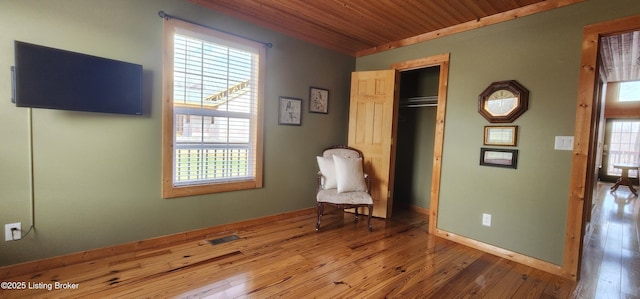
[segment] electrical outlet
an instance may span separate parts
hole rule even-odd
[[[490,227],[491,225],[491,214],[482,213],[482,225]]]
[[[5,241],[12,241],[21,239],[22,236],[21,223],[12,223],[10,224],[5,224]],[[14,229],[13,231],[11,230]]]

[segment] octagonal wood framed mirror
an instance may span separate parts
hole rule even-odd
[[[523,86],[515,80],[510,80],[506,81],[500,81],[491,83],[480,95],[478,101],[478,112],[491,123],[510,123],[514,121],[528,109],[528,99],[529,91]]]

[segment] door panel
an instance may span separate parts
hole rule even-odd
[[[395,138],[396,116],[396,84],[398,73],[394,70],[356,72],[352,73],[348,145],[358,149],[362,152],[365,158],[365,172],[372,177],[372,186],[371,190],[374,201],[374,216],[386,218],[391,216],[392,201],[393,171],[395,156],[393,142]]]

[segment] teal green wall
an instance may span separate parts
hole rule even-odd
[[[358,58],[356,62],[356,70],[388,69],[390,64],[450,52],[450,66],[440,192],[438,228],[476,240],[557,264],[562,264],[572,153],[553,149],[555,135],[574,135],[574,129],[583,26],[640,13],[640,3],[636,0],[590,0],[581,3],[534,15],[393,50]],[[520,127],[518,144],[519,158],[517,170],[479,166],[479,153],[483,140],[483,127],[490,124],[477,112],[477,96],[493,81],[516,79],[530,91],[529,109],[512,124]],[[481,225],[482,213],[493,214],[493,224],[490,228]]]
[[[28,110],[11,105],[9,68],[13,63],[13,41],[18,40],[141,64],[144,68],[144,93],[146,110],[143,116],[130,116],[33,109],[33,128],[35,212],[36,230],[19,242],[0,242],[0,266],[118,244],[254,218],[314,207],[315,173],[315,156],[326,146],[346,142],[350,74],[355,66],[355,58],[318,47],[179,0],[106,0],[24,1],[0,0],[0,69],[0,122],[0,224],[21,222],[24,229],[30,226]],[[273,47],[267,50],[265,102],[264,159],[264,188],[174,199],[161,199],[161,125],[162,19],[157,16],[161,11],[255,39],[273,43]],[[277,126],[277,102],[279,96],[304,98],[302,126]],[[309,86],[323,87],[330,90],[329,115],[307,113]]]

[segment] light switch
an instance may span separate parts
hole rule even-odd
[[[557,150],[567,150],[572,151],[574,146],[574,136],[555,136],[555,140],[554,149]]]

